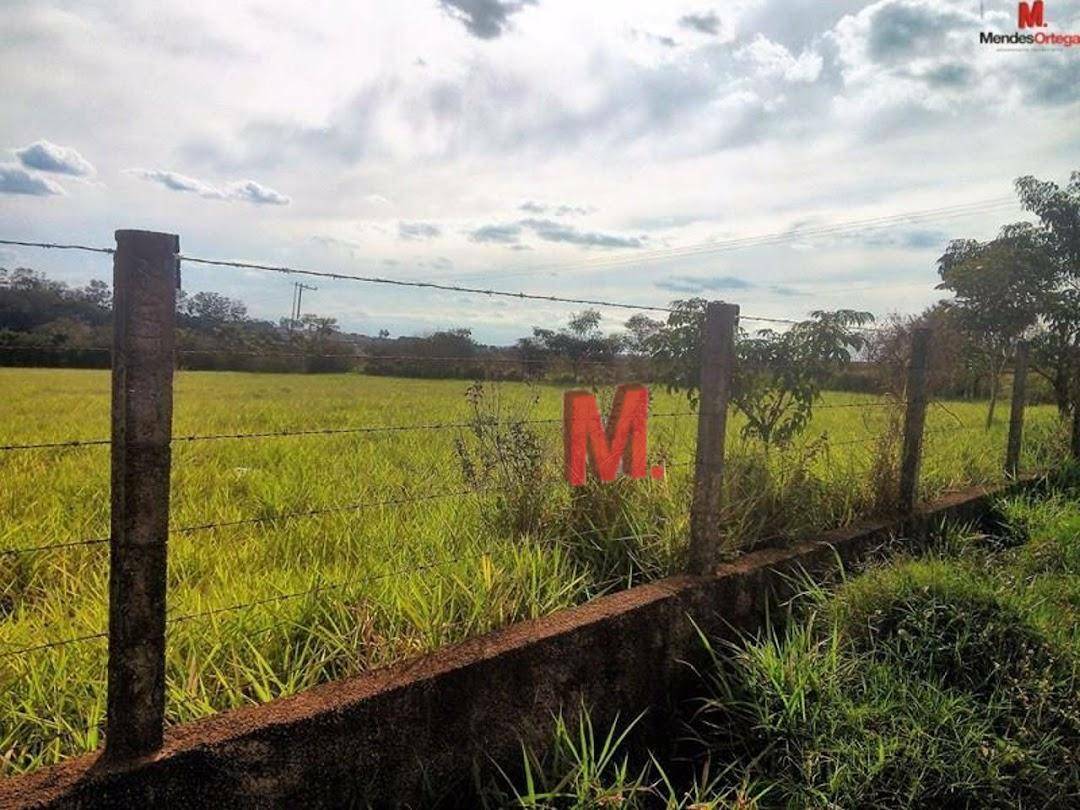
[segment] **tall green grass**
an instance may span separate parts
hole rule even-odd
[[[657,417],[650,423],[650,455],[670,466],[665,480],[591,484],[573,493],[559,479],[561,388],[500,383],[499,394],[515,412],[554,424],[531,426],[543,450],[538,516],[523,531],[499,516],[518,507],[506,494],[469,490],[456,443],[475,440],[468,429],[187,442],[174,445],[171,512],[174,528],[258,518],[264,522],[173,535],[169,556],[168,721],[180,722],[228,708],[257,703],[439,647],[517,620],[543,615],[611,590],[677,571],[685,553],[696,425],[694,416]],[[12,657],[3,652],[103,631],[107,623],[107,546],[100,545],[0,557],[0,754],[4,773],[26,770],[96,746],[102,737],[106,643],[99,639]],[[849,522],[880,505],[895,447],[889,440],[890,409],[872,397],[827,393],[823,405],[866,402],[874,408],[823,408],[796,447],[766,455],[739,438],[740,419],[731,419],[727,541],[730,552]],[[368,378],[356,374],[318,376],[180,372],[176,379],[174,435],[456,422],[470,418],[465,382]],[[108,536],[108,447],[0,452],[0,549],[28,547]],[[108,437],[109,374],[99,371],[0,369],[0,444]],[[982,405],[955,403],[930,411],[930,437],[922,484],[926,498],[958,486],[1000,480],[1005,429],[950,430],[957,425],[980,425]],[[1042,465],[1052,458],[1057,437],[1052,411],[1037,407],[1025,464]],[[656,414],[687,412],[683,398],[657,391],[652,408]],[[290,513],[388,501],[385,505],[291,520]]]
[[[560,721],[545,757],[526,753],[521,776],[496,775],[482,792],[493,806],[564,808],[714,808],[868,807],[1073,808],[1080,800],[1080,504],[1074,490],[1040,498],[1026,496],[1002,502],[1002,529],[989,536],[962,526],[946,526],[928,555],[885,563],[829,588],[808,582],[786,626],[718,648],[705,643],[712,660],[701,668],[700,698],[685,708],[683,743],[676,756],[643,757],[632,724],[618,723],[608,731],[594,729],[586,711],[576,722]]]

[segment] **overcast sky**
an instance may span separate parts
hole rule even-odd
[[[730,239],[1007,198],[1014,178],[1026,173],[1063,181],[1080,165],[1080,49],[1014,52],[978,45],[978,30],[1015,31],[1016,2],[948,0],[729,0],[725,3],[552,0],[400,0],[388,2],[26,2],[3,0],[0,12],[0,237],[110,245],[114,228],[137,227],[178,233],[188,254],[569,295],[658,304],[691,294],[733,300],[747,313],[786,316],[841,306],[910,313],[934,300],[934,261],[950,237],[987,237],[1021,212],[1006,202],[973,213],[734,250]],[[571,307],[327,282],[305,299],[312,309],[363,332],[413,333],[449,326],[470,326],[482,340],[505,340],[565,318]],[[292,278],[187,265],[183,285],[240,296],[259,317],[287,315]],[[108,257],[0,248],[0,265],[29,265],[77,282],[110,275]],[[1052,30],[1080,33],[1080,0],[1049,0],[1045,13]],[[628,313],[605,313],[612,326]]]

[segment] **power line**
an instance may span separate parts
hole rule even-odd
[[[229,260],[208,259],[177,254],[177,258],[186,262],[212,266],[225,267],[331,279],[412,288],[419,288],[496,297],[564,303],[639,311],[649,311],[669,314],[674,312],[673,308],[596,299],[577,298],[446,284],[428,281],[419,281],[370,276],[361,276],[286,266],[279,266]],[[793,325],[799,320],[742,314],[743,320]],[[648,257],[631,257],[632,261],[646,261]],[[49,247],[44,243],[35,243],[40,246]]]
[[[855,231],[876,229],[926,219],[945,219],[989,212],[998,208],[1016,206],[1012,197],[1001,197],[963,204],[853,221],[808,229],[797,229],[769,234],[705,243],[643,253],[613,257],[603,260],[568,263],[523,269],[517,272],[493,274],[500,278],[571,269],[587,270],[702,255],[781,243],[798,239],[837,235]],[[325,272],[290,267],[231,261],[202,259],[180,255],[181,260],[203,264],[327,278],[337,280],[350,280],[371,283],[525,299],[670,313],[670,308],[600,300],[580,299],[463,286],[427,281],[411,281]],[[756,318],[763,321],[780,319]],[[488,276],[492,274],[471,274]]]
[[[901,224],[937,219],[949,219],[989,212],[1006,207],[1014,207],[1017,203],[1010,195],[954,205],[849,221],[813,228],[796,228],[783,231],[718,241],[704,242],[680,247],[595,260],[533,267],[494,275],[501,278],[572,269],[594,269],[709,254],[770,245],[796,240],[886,228]],[[324,278],[478,294],[649,311],[671,312],[668,308],[604,301],[510,292],[446,284],[360,276],[244,262],[203,259],[179,254],[178,258],[192,263],[312,276]],[[89,251],[112,254],[114,249],[71,244],[0,240],[0,244]],[[477,273],[470,276],[493,276],[488,273]]]
[[[371,363],[383,361],[404,362],[437,362],[469,364],[478,366],[495,365],[517,366],[549,364],[560,360],[580,366],[608,367],[615,371],[622,364],[649,362],[649,358],[636,355],[617,355],[605,360],[589,359],[573,360],[563,355],[554,355],[543,357],[510,357],[487,354],[465,355],[446,355],[362,354],[307,351],[260,351],[238,348],[175,349],[176,355],[212,356],[229,358],[234,357],[248,357],[258,359],[332,359]],[[92,346],[32,346],[16,344],[0,344],[0,351],[13,352],[31,352],[68,353],[85,352],[108,353],[112,351],[110,347]],[[359,342],[330,340],[343,345],[360,346]],[[493,351],[513,352],[515,347],[497,348]]]
[[[226,267],[322,278],[341,281],[349,281],[414,288],[420,288],[480,295],[583,305],[668,313],[673,311],[669,308],[592,299],[581,299],[521,292],[514,292],[436,283],[370,276],[359,276],[300,268],[234,261],[209,259],[177,254],[178,259],[185,262],[211,266]],[[10,240],[0,240],[0,244],[18,245],[45,248],[81,250],[113,254],[115,250],[111,249],[68,244],[26,242]]]
[[[463,277],[487,277],[504,278],[574,269],[597,269],[670,259],[724,252],[771,245],[807,238],[844,235],[865,230],[874,230],[927,220],[945,220],[978,214],[1016,206],[1012,197],[1000,197],[963,204],[840,223],[812,228],[797,228],[759,235],[698,243],[679,247],[622,255],[587,261],[536,266],[506,273],[474,273]]]
[[[807,229],[794,229],[725,240],[698,243],[681,247],[598,260],[533,267],[498,275],[502,277],[531,273],[606,266],[612,264],[655,260],[699,252],[710,252],[756,246],[778,240],[783,241],[825,235],[833,235],[848,231],[877,229],[925,219],[946,219],[988,212],[999,208],[1016,206],[1016,202],[1010,195],[927,209],[919,209],[896,214],[853,220]],[[0,244],[48,249],[77,250],[114,255],[116,249],[84,245],[0,239]],[[180,255],[179,258],[194,262],[219,266],[238,266],[246,268],[287,272],[282,268],[205,260]],[[350,278],[361,280],[356,277],[325,274],[329,278]],[[487,292],[483,290],[468,290],[472,292]],[[394,283],[391,279],[381,283]]]
[[[673,308],[596,299],[576,298],[464,286],[427,281],[396,279],[374,276],[361,276],[286,266],[280,266],[230,260],[209,259],[176,254],[179,260],[204,265],[244,269],[393,286],[429,289],[470,294],[624,309],[672,314]],[[963,216],[989,207],[999,207],[1005,203],[993,198],[986,201],[847,223],[823,228],[797,230],[759,237],[749,237],[718,243],[708,243],[635,256],[616,257],[609,261],[609,265],[630,263],[716,252],[798,238],[838,233],[856,226],[860,228],[878,227],[930,216]],[[742,320],[788,325],[801,323],[796,319],[741,314]],[[83,249],[83,246],[20,242],[27,245]],[[589,269],[587,263],[576,263],[570,267]],[[104,252],[113,252],[107,249],[84,248]],[[594,262],[593,267],[605,266]],[[527,272],[540,272],[535,268]]]

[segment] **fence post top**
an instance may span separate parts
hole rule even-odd
[[[179,236],[175,234],[136,229],[117,229],[114,234],[117,244],[125,244],[143,246],[163,246],[178,251],[179,247]]]
[[[717,300],[712,300],[707,303],[706,311],[707,315],[720,315],[727,314],[737,318],[739,312],[739,305]]]

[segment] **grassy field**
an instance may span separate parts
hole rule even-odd
[[[707,651],[698,699],[687,705],[676,747],[650,759],[634,743],[635,721],[625,720],[610,729],[594,728],[587,714],[558,724],[550,752],[525,757],[522,777],[496,776],[487,787],[488,806],[547,808],[772,808],[1077,807],[1080,795],[1080,491],[1074,484],[1043,497],[1023,496],[999,502],[1004,525],[990,536],[963,525],[947,525],[927,554],[894,559],[827,586],[808,582],[784,629]]]
[[[657,391],[650,426],[650,456],[670,466],[665,480],[587,486],[573,493],[559,481],[561,388],[502,383],[471,399],[487,417],[554,421],[495,434],[501,448],[491,456],[491,434],[467,428],[379,433],[176,442],[173,455],[172,518],[169,563],[168,720],[176,723],[228,708],[256,703],[419,653],[527,617],[538,616],[679,568],[687,541],[695,419],[684,399]],[[98,746],[104,711],[105,640],[97,639],[14,656],[4,651],[103,632],[107,623],[107,545],[0,556],[0,755],[4,774],[25,770]],[[872,396],[829,392],[797,447],[765,455],[739,438],[740,420],[731,420],[728,524],[730,550],[846,523],[879,505],[894,476],[896,411]],[[471,421],[469,383],[334,375],[317,376],[182,372],[175,383],[175,436]],[[108,536],[108,447],[0,451],[0,549],[22,548]],[[0,368],[0,445],[108,437],[108,372]],[[926,498],[963,485],[1000,480],[1006,425],[982,430],[985,404],[943,403],[931,408],[922,489]],[[1053,410],[1031,408],[1026,469],[1054,463],[1060,440]],[[505,464],[506,441],[515,453],[523,443],[541,454],[532,478],[523,479]],[[462,458],[491,462],[484,475],[465,476]],[[285,516],[352,504],[370,505],[305,517]],[[252,520],[260,522],[200,530],[205,524]]]

